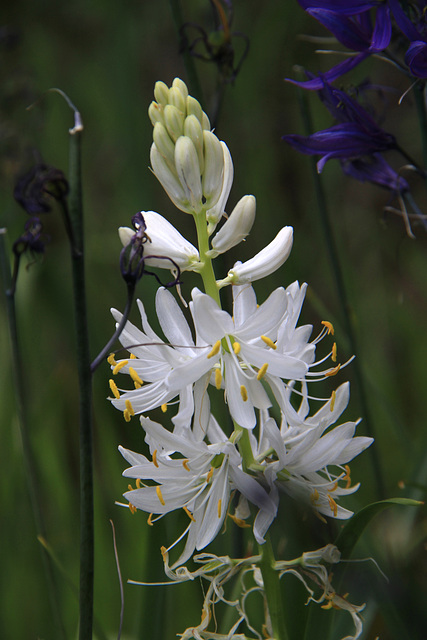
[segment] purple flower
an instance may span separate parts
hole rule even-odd
[[[379,153],[375,153],[368,158],[359,158],[355,160],[344,160],[340,162],[344,173],[358,180],[363,182],[367,181],[387,189],[394,194],[403,194],[410,191],[408,182],[393,169]]]
[[[425,13],[425,2],[420,2],[418,7],[412,5],[413,15],[413,20],[405,13],[397,0],[388,0],[397,25],[401,31],[408,39],[411,43],[406,52],[405,57],[405,62],[413,76],[423,78],[427,78],[427,25]]]
[[[388,150],[396,147],[395,137],[381,129],[367,111],[360,106],[356,101],[344,92],[333,87],[322,78],[323,88],[319,92],[319,96],[338,123],[327,129],[315,133],[309,136],[287,135],[282,138],[300,152],[309,155],[322,155],[317,165],[318,171],[321,172],[326,162],[334,157],[344,160],[353,160],[361,157]]]

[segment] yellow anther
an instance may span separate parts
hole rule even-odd
[[[332,369],[328,371],[326,371],[324,375],[327,377],[335,376],[339,371],[341,366],[339,363],[337,366]]]
[[[215,385],[218,390],[221,388],[222,378],[222,374],[220,369],[218,367],[215,371]]]
[[[219,339],[213,346],[212,350],[211,351],[207,356],[208,360],[209,359],[213,357],[218,354],[221,346],[221,342]]]
[[[331,396],[331,398],[330,411],[333,412],[336,399],[336,394],[335,390],[333,390]]]
[[[189,472],[190,472],[189,461],[188,459],[184,459],[182,462],[183,467]]]
[[[130,359],[136,359],[136,355],[132,353],[130,355]]]
[[[228,514],[235,524],[241,528],[249,528],[252,526],[244,520],[234,515],[230,514]]]
[[[261,338],[266,345],[275,350],[277,347],[276,345],[269,337],[262,335]]]
[[[183,509],[188,516],[192,522],[195,522],[195,519],[193,515],[189,510],[188,508],[184,506]]]
[[[248,399],[248,396],[246,387],[243,385],[241,385],[240,388],[240,393],[243,400],[245,403]]]
[[[329,489],[329,492],[335,492],[338,487],[338,481],[336,481],[332,487],[333,488]]]
[[[161,405],[161,411],[164,413],[168,412],[167,411],[167,403],[165,403]]]
[[[215,468],[211,467],[207,475],[206,479],[207,483],[209,483],[212,477],[214,470],[214,469]]]
[[[259,370],[257,376],[257,380],[261,380],[265,375],[267,371],[268,367],[268,363],[264,363],[260,369]]]
[[[157,449],[153,451],[152,458],[153,463],[158,469],[159,465],[157,461]]]
[[[238,355],[240,353],[241,347],[240,343],[236,341],[233,344],[233,350],[236,355]]]
[[[159,500],[163,507],[164,505],[165,507],[165,502],[161,492],[161,489],[159,485],[157,486],[156,487],[156,492]]]
[[[133,491],[134,489],[132,485],[130,484],[128,484],[128,489],[129,491]]]
[[[337,504],[333,498],[328,493],[328,501],[332,512],[335,518],[337,515],[338,506]]]
[[[114,366],[113,370],[113,374],[115,375],[124,367],[128,364],[128,360],[122,360]]]
[[[221,509],[222,501],[220,498],[218,501],[218,518],[222,517],[221,516]]]
[[[337,358],[337,346],[336,342],[334,342],[332,348],[332,353],[331,358],[333,362],[336,362]]]
[[[321,324],[325,326],[327,330],[328,334],[334,335],[334,328],[332,323],[328,321],[321,321]]]
[[[315,505],[317,502],[319,498],[319,493],[317,489],[314,489],[312,494],[310,495],[310,499],[313,505]]]
[[[150,526],[154,526],[154,523],[152,521],[153,513],[150,513],[148,518],[147,520],[147,524]]]
[[[135,384],[137,383],[139,386],[138,388],[143,385],[143,381],[142,380],[137,373],[134,368],[130,367],[129,368],[129,373],[131,377]]]
[[[136,486],[138,489],[141,488],[142,482],[143,481],[139,478],[137,478],[136,481]]]
[[[167,548],[163,546],[162,545],[160,549],[162,557],[164,562],[167,562],[168,554]]]
[[[123,415],[126,422],[130,422],[131,418],[131,416],[127,408],[123,411]]]
[[[134,416],[135,414],[133,407],[129,399],[126,399],[125,402],[126,409],[128,412],[130,416]]]
[[[107,361],[111,366],[115,366],[117,363],[114,356],[114,353],[112,353],[108,356]]]
[[[346,474],[344,475],[342,479],[345,480],[346,480],[346,489],[348,489],[351,485],[351,480],[350,473],[351,473],[349,465],[344,465],[344,469],[346,470]]]
[[[118,399],[120,398],[120,394],[117,387],[116,382],[115,384],[114,380],[110,379],[109,381],[109,385],[112,392],[115,398]]]
[[[134,385],[135,389],[138,389],[142,387],[142,384],[141,384],[136,381],[135,380]]]
[[[129,505],[128,505],[130,510],[132,514],[135,514],[137,511],[137,509],[133,504],[129,503]]]

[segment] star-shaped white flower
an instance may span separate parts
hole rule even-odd
[[[139,488],[126,492],[124,496],[132,506],[150,513],[163,515],[177,509],[184,509],[189,518],[188,526],[176,542],[187,536],[185,548],[175,566],[182,564],[190,558],[195,549],[204,549],[217,535],[227,514],[231,490],[237,489],[260,510],[263,516],[254,520],[254,535],[259,543],[263,543],[266,530],[276,515],[276,506],[256,479],[242,471],[240,455],[235,445],[222,434],[217,442],[210,444],[196,439],[190,432],[184,437],[171,432],[147,418],[140,418],[146,434],[146,440],[149,445],[152,461],[142,455],[120,447],[120,452],[132,466],[123,473],[125,477],[138,479]],[[214,425],[215,434],[222,433],[218,425]]]

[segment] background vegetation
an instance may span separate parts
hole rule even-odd
[[[26,216],[12,197],[15,181],[33,162],[36,148],[46,162],[67,172],[68,128],[73,124],[69,109],[59,95],[45,92],[59,86],[79,108],[84,122],[83,171],[91,348],[94,358],[114,331],[109,307],[124,308],[126,292],[119,271],[118,226],[129,224],[131,216],[140,209],[160,211],[194,241],[191,221],[176,212],[148,168],[152,129],[147,113],[155,81],[170,83],[176,75],[187,80],[171,3],[165,1],[109,0],[61,2],[17,0],[2,8],[0,47],[0,145],[0,226],[7,227],[10,245],[22,232]],[[353,478],[363,486],[350,505],[354,510],[383,496],[424,497],[426,484],[426,402],[427,308],[426,231],[414,226],[416,240],[408,238],[401,218],[382,214],[388,194],[343,176],[337,162],[329,162],[322,177],[360,349],[358,356],[364,376],[379,462],[368,451],[352,464]],[[296,0],[235,0],[233,30],[246,34],[251,48],[234,83],[227,84],[216,128],[217,135],[229,145],[236,170],[230,205],[247,192],[257,197],[257,221],[242,251],[248,257],[268,242],[283,224],[294,226],[294,247],[289,261],[269,281],[270,290],[296,279],[310,283],[302,320],[318,328],[321,319],[333,320],[342,360],[351,355],[322,227],[318,219],[311,160],[299,155],[280,140],[285,133],[303,133],[297,90],[283,80],[294,75],[293,64],[316,70],[329,66],[299,34],[320,34],[320,27],[306,17]],[[45,216],[45,232],[50,238],[45,257],[20,272],[17,297],[18,319],[26,376],[25,393],[29,404],[31,432],[49,544],[63,570],[56,572],[61,613],[68,638],[76,637],[78,610],[73,585],[78,583],[78,412],[69,252],[60,214],[55,210]],[[165,519],[149,529],[141,512],[135,515],[115,505],[128,484],[120,475],[126,465],[117,451],[118,444],[141,451],[144,442],[136,418],[128,425],[107,401],[109,368],[105,362],[94,377],[96,566],[95,571],[95,611],[106,638],[117,638],[121,602],[109,519],[114,520],[123,578],[157,581],[164,577],[159,547],[174,540],[173,519]],[[0,638],[59,638],[52,623],[35,528],[30,508],[14,396],[8,332],[2,297],[0,312],[0,351],[2,355],[0,395],[1,541]],[[356,564],[351,576],[352,602],[372,602],[366,613],[366,639],[424,638],[425,618],[427,521],[425,509],[395,508],[374,520],[356,557],[374,556],[391,581],[387,583],[366,564]],[[147,588],[125,585],[124,638],[170,638],[200,618],[200,584]],[[298,506],[289,502],[283,506],[280,526],[285,558],[330,541],[337,529],[321,528],[319,521],[302,523]],[[402,138],[410,152],[419,159],[418,132],[411,95],[398,107],[399,92],[388,95],[385,126]],[[201,24],[206,31],[213,31],[212,8],[207,0],[181,0],[183,21]],[[214,64],[195,61],[208,114],[215,106],[218,72]],[[335,381],[352,380],[352,396],[348,416],[361,415],[360,396],[351,365]],[[301,621],[307,610],[295,602],[305,596],[290,578],[284,588],[285,602],[301,608]],[[150,310],[157,285],[152,277],[140,281],[138,294]],[[377,64],[359,70],[360,79],[369,72],[385,85],[392,71]],[[317,128],[330,125],[330,119],[313,96],[310,100]],[[212,546],[224,544],[230,553],[236,542],[228,532]],[[184,279],[183,294],[187,298],[193,282],[190,275]],[[234,38],[236,60],[243,49],[243,38]],[[374,466],[383,479],[384,489],[380,496]],[[418,193],[418,203],[427,211],[425,194]],[[297,626],[293,638],[304,637]]]

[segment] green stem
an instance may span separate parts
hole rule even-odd
[[[79,113],[75,111],[75,127],[70,131],[69,202],[69,211],[73,234],[74,243],[71,247],[74,307],[75,311],[77,363],[79,386],[80,440],[80,576],[79,605],[80,615],[79,640],[92,640],[93,616],[94,545],[93,486],[92,381],[88,334],[87,311],[85,284],[82,195],[81,190],[81,133],[83,129],[80,119]]]
[[[28,387],[24,374],[17,324],[15,301],[15,293],[17,272],[12,282],[9,262],[4,241],[6,229],[0,229],[0,264],[6,297],[7,314],[12,351],[12,373],[14,380],[18,420],[22,445],[25,474],[33,517],[38,538],[45,540],[46,533],[39,496],[39,486],[37,474],[37,467],[34,457],[30,437],[27,404],[26,400]],[[60,614],[57,586],[54,578],[52,561],[44,546],[40,545],[44,572],[46,578],[48,595],[55,627],[60,638],[66,639],[66,632]]]
[[[326,199],[321,178],[317,170],[315,159],[312,159],[311,165],[318,211],[333,275],[344,322],[345,329],[349,339],[351,351],[356,357],[352,364],[354,371],[360,399],[361,408],[364,420],[365,430],[369,435],[375,438],[375,429],[371,418],[360,360],[357,356],[359,352],[354,325],[353,313],[348,299],[338,252],[328,211]],[[370,447],[368,454],[371,458],[378,496],[383,499],[385,495],[384,481],[377,447]],[[308,135],[312,134],[313,128],[307,99],[300,91],[299,98],[303,122]]]
[[[206,215],[205,211],[203,210],[198,214],[194,214],[194,218],[196,226],[198,241],[198,245],[200,260],[203,265],[199,270],[199,272],[202,277],[206,294],[212,297],[218,304],[221,309],[221,305],[218,286],[217,286],[211,258],[206,255],[209,249],[209,240],[207,228]]]
[[[283,614],[283,606],[281,600],[280,582],[278,573],[275,568],[275,560],[269,536],[266,536],[266,541],[263,545],[259,545],[261,555],[260,568],[264,585],[264,590],[271,622],[273,635],[273,640],[288,640],[288,635]]]

